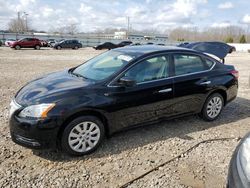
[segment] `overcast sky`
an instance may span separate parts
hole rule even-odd
[[[28,13],[28,20],[31,20],[32,28],[45,31],[72,23],[77,24],[79,31],[88,32],[109,27],[113,27],[117,28],[126,27],[126,16],[130,17],[132,27],[138,30],[142,30],[146,28],[151,29],[157,29],[164,32],[167,29],[181,26],[184,27],[192,27],[194,26],[199,28],[210,27],[225,27],[231,25],[236,25],[245,26],[250,23],[250,6],[248,0],[226,1],[220,0],[139,0],[135,1],[129,0],[118,1],[112,0],[80,0],[76,1],[70,0],[0,0],[0,29],[7,29],[7,26],[10,19],[17,17],[17,12],[19,11]]]

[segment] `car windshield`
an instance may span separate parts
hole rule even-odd
[[[107,78],[118,71],[123,67],[128,64],[131,60],[135,58],[135,56],[126,54],[122,52],[116,51],[108,51],[91,59],[85,63],[77,67],[72,73],[76,75],[84,77],[84,78],[93,80],[97,81],[102,80]]]

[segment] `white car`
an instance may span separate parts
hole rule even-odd
[[[5,46],[10,46],[10,44],[16,41],[15,39],[7,39],[5,42]]]

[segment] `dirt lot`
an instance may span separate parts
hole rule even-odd
[[[14,144],[11,140],[8,127],[8,110],[10,100],[21,86],[27,82],[43,74],[72,67],[101,52],[86,48],[77,50],[63,50],[59,51],[47,49],[37,51],[33,50],[24,50],[16,51],[4,47],[0,47],[0,126],[0,187],[103,187],[118,187],[150,169],[172,158],[200,141],[212,138],[231,137],[237,138],[246,134],[250,129],[250,89],[249,85],[250,69],[250,54],[244,53],[235,53],[227,57],[226,63],[234,65],[240,72],[240,85],[238,98],[226,107],[219,119],[211,123],[205,122],[196,116],[186,117],[120,133],[106,140],[96,152],[88,156],[73,158],[56,151],[33,151]],[[180,158],[161,167],[157,170],[134,182],[127,187],[175,187],[216,188],[225,186],[229,160],[238,140],[233,139],[226,141],[218,141],[201,144]]]

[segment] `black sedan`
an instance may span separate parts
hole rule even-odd
[[[99,50],[108,49],[108,50],[112,49],[117,48],[117,45],[113,43],[109,42],[105,42],[103,43],[93,47],[94,49]]]
[[[241,141],[235,150],[231,160],[229,169],[228,178],[228,183],[227,188],[249,188],[250,186],[250,133],[248,133]]]
[[[225,65],[205,54],[197,51],[182,48],[153,45],[121,47],[106,52],[76,67],[67,70],[49,74],[30,82],[18,91],[11,103],[10,114],[10,131],[13,141],[21,145],[32,148],[41,148],[58,147],[69,154],[82,155],[94,151],[102,141],[105,135],[108,136],[118,131],[132,127],[160,121],[166,119],[194,114],[199,114],[205,121],[213,121],[219,116],[224,106],[236,98],[238,87],[238,72],[230,65]]]
[[[130,41],[123,41],[119,43],[118,42],[117,47],[122,47],[126,46],[131,45],[134,43]]]
[[[82,48],[82,44],[77,40],[64,40],[60,42],[54,44],[53,48],[60,50],[60,49],[65,48],[77,49]]]

